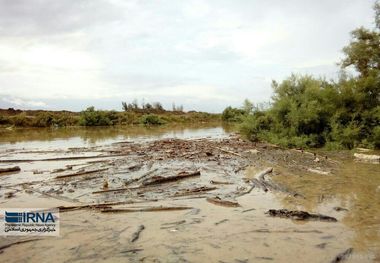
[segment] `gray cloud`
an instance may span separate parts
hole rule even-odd
[[[120,109],[120,101],[136,98],[162,102],[169,107],[173,101],[184,105],[186,109],[221,111],[228,103],[237,107],[246,96],[256,102],[267,101],[271,98],[271,79],[281,80],[293,72],[310,73],[329,78],[336,76],[342,47],[348,43],[350,31],[359,26],[372,27],[372,0],[324,0],[320,1],[304,0],[233,1],[225,0],[153,1],[125,0],[0,0],[0,93],[16,102],[41,102],[52,108],[80,109],[92,104],[99,107]],[[13,104],[9,101],[0,100],[0,106]]]
[[[102,0],[65,0],[61,1],[39,0],[0,0],[0,34],[3,36],[13,36],[54,35],[82,30],[89,27],[102,23],[119,19],[121,14],[120,10],[115,6],[109,2]]]

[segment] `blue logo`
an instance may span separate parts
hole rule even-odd
[[[46,213],[42,212],[6,212],[5,210],[5,221],[8,223],[50,223],[48,222],[54,223],[55,221],[53,216],[51,212]]]

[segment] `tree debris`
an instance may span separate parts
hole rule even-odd
[[[120,253],[126,254],[129,253],[134,253],[138,252],[143,251],[143,249],[135,248],[137,249],[132,249],[121,251]]]
[[[210,203],[221,206],[228,207],[240,207],[240,203],[231,201],[223,200],[219,197],[214,197],[216,198],[207,198],[206,200]]]
[[[15,245],[22,244],[26,243],[40,240],[40,238],[34,238],[36,239],[31,239],[18,241],[13,243],[11,243],[4,245],[0,246],[0,252],[1,252],[5,249]]]
[[[221,181],[210,180],[211,185],[212,184],[221,185],[229,185],[234,183]]]
[[[17,172],[21,171],[20,167],[18,166],[13,166],[15,167],[4,168],[0,168],[0,173],[6,173],[13,172]]]
[[[175,197],[186,196],[190,195],[194,195],[211,191],[218,189],[219,188],[213,187],[209,187],[204,186],[200,187],[191,189],[187,189],[183,191],[179,192],[177,192],[172,196]]]
[[[342,262],[349,258],[349,257],[352,253],[353,252],[353,248],[350,248],[341,253],[336,256],[331,262],[331,263],[335,263]]]
[[[54,178],[59,179],[60,179],[72,177],[84,175],[100,172],[108,170],[110,168],[102,168],[100,169],[93,170],[87,171],[79,172],[71,174],[63,175],[61,175]]]
[[[277,217],[294,219],[295,220],[305,220],[320,221],[333,222],[337,222],[337,219],[333,217],[328,216],[319,214],[313,214],[303,211],[290,211],[286,209],[281,209],[277,210],[273,209],[269,209],[266,213],[273,217]]]
[[[171,182],[179,180],[186,179],[190,177],[199,176],[201,175],[200,171],[196,171],[194,172],[189,172],[191,173],[186,172],[182,172],[178,174],[179,175],[165,177],[161,176],[157,176],[153,177],[149,180],[145,181],[142,183],[144,186],[153,185]]]
[[[140,225],[137,230],[137,231],[132,234],[131,242],[133,243],[134,242],[139,238],[140,234],[145,228],[145,226],[144,225]]]
[[[171,211],[184,210],[193,209],[193,207],[185,207],[181,206],[169,207],[157,206],[159,207],[152,207],[137,209],[133,209],[127,208],[123,209],[119,209],[107,208],[100,211],[103,213],[120,213],[127,212],[125,213],[136,212],[152,212],[167,211]]]
[[[227,150],[224,149],[219,147],[212,147],[226,153],[238,156],[239,157],[243,158],[245,157],[237,153]]]
[[[124,183],[126,185],[132,184],[132,183],[143,180],[144,179],[148,176],[152,174],[158,170],[158,168],[151,170],[145,173],[140,177],[138,178],[134,178],[129,180]]]
[[[57,161],[74,160],[85,159],[102,158],[106,158],[123,156],[126,154],[115,154],[113,155],[106,155],[86,156],[82,156],[62,157],[51,158],[37,159],[12,159],[0,160],[0,163],[7,163],[26,162],[30,162],[49,161]]]

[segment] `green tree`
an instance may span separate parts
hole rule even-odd
[[[352,31],[351,35],[352,39],[348,46],[344,47],[343,50],[345,57],[342,61],[341,64],[343,68],[350,66],[354,66],[357,71],[364,77],[368,76],[372,70],[380,71],[380,2],[378,1],[374,4],[375,16],[375,20],[376,28],[372,30],[361,27]]]

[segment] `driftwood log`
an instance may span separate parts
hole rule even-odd
[[[193,207],[167,207],[159,206],[157,207],[151,207],[138,209],[122,208],[118,209],[108,208],[101,210],[102,213],[121,213],[126,212],[124,213],[139,212],[152,212],[169,211],[173,211],[184,210],[193,209]]]
[[[13,166],[15,167],[4,168],[0,168],[0,173],[16,172],[21,171],[20,167],[18,166]]]
[[[290,218],[288,219],[301,220],[319,221],[332,222],[337,222],[337,219],[333,217],[328,216],[319,214],[313,214],[303,211],[290,211],[286,209],[280,209],[278,210],[274,209],[270,209],[265,213],[273,217]]]
[[[165,177],[161,176],[155,176],[148,180],[143,182],[142,185],[146,186],[150,185],[154,185],[158,184],[167,183],[179,180],[186,179],[190,177],[199,176],[201,175],[200,171],[197,171],[189,173],[185,172],[179,173],[178,175]]]
[[[103,169],[92,170],[80,172],[65,175],[61,175],[54,178],[58,179],[62,179],[78,176],[90,174],[104,171],[108,170],[110,168],[101,168]]]
[[[223,200],[219,197],[214,197],[216,198],[207,198],[206,200],[210,203],[221,206],[228,207],[240,207],[240,203],[231,201]]]

